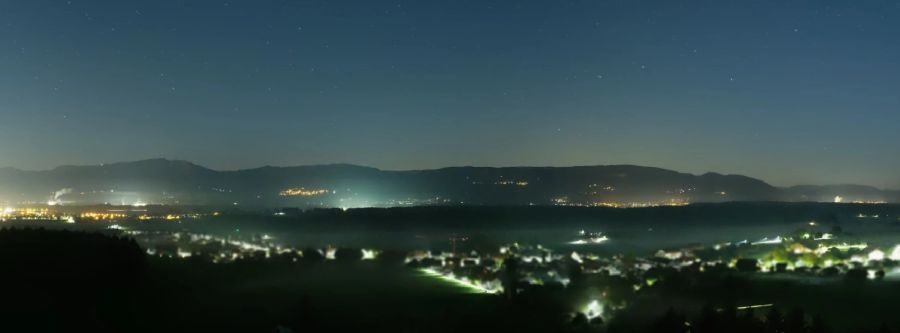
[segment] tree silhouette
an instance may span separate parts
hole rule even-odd
[[[502,282],[504,289],[507,298],[512,299],[515,297],[518,291],[519,283],[519,262],[517,258],[513,257],[510,257],[503,261],[503,269]]]
[[[784,320],[783,316],[779,310],[773,307],[766,315],[765,327],[764,328],[766,333],[784,333]]]
[[[306,263],[318,263],[324,261],[325,259],[324,255],[317,249],[313,248],[307,248],[302,251],[302,261]]]
[[[807,332],[807,325],[804,311],[800,308],[793,308],[787,315],[784,319],[784,325],[785,333],[803,333]]]
[[[343,262],[354,262],[358,261],[362,259],[363,255],[360,249],[350,248],[340,248],[335,251],[334,257],[336,261]]]
[[[821,315],[814,315],[809,328],[809,333],[829,333],[831,332]]]
[[[676,313],[674,309],[670,308],[667,311],[664,316],[652,324],[650,332],[655,333],[684,333],[689,331],[686,322],[686,318],[682,315]]]
[[[715,333],[720,331],[718,315],[713,307],[707,304],[701,311],[699,319],[695,321],[692,327],[692,333]]]

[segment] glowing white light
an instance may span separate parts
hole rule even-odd
[[[868,254],[868,259],[871,261],[880,261],[884,260],[885,256],[884,252],[878,249],[874,250]]]
[[[572,252],[571,257],[573,260],[579,263],[583,263],[583,260],[580,255],[576,252]]]
[[[774,306],[774,304],[757,304],[759,305],[754,305],[742,306],[735,308],[738,310],[756,309],[759,308],[766,308]]]
[[[868,247],[867,243],[853,244],[842,243],[837,245],[832,246],[832,247],[842,251],[847,251],[851,249],[855,249],[862,250]],[[821,246],[820,244],[820,248],[824,248],[825,249],[823,253],[828,251],[829,247]]]
[[[372,260],[376,259],[378,254],[376,250],[364,249],[361,250],[362,254],[362,260]]]
[[[445,281],[470,290],[481,293],[494,294],[500,293],[503,291],[500,285],[489,283],[482,283],[479,281],[471,281],[466,278],[457,278],[451,273],[447,274],[443,274],[432,269],[427,268],[419,270],[429,276],[435,277]]]
[[[598,244],[604,242],[608,240],[608,237],[606,236],[602,236],[600,237],[593,237],[589,240],[593,243]]]
[[[833,234],[825,233],[821,236],[823,237],[815,238],[813,239],[815,240],[829,240],[834,238]]]
[[[598,300],[593,300],[584,307],[583,312],[588,319],[592,319],[603,316],[603,308]]]
[[[875,279],[876,277],[877,271],[872,269],[868,270],[867,271],[867,278],[870,279]]]
[[[753,245],[758,245],[775,244],[779,244],[783,242],[783,239],[779,236],[773,239],[764,238],[761,240],[756,242],[750,243]]]
[[[845,199],[841,196],[835,196],[833,200],[835,204],[836,203],[842,203],[844,200]]]
[[[900,245],[896,245],[898,246],[895,246],[890,255],[889,258],[890,259],[894,261],[900,261]]]
[[[574,245],[597,244],[600,244],[605,242],[609,240],[609,239],[606,235],[598,237],[593,237],[586,239],[582,239],[570,242],[567,244]]]

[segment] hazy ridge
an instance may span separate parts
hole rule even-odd
[[[900,202],[900,192],[859,185],[812,185],[781,188],[751,177],[713,173],[698,175],[651,167],[623,165],[559,167],[456,167],[428,170],[394,171],[344,164],[285,167],[267,167],[230,171],[217,171],[185,161],[160,159],[90,166],[64,166],[42,171],[27,171],[10,168],[0,168],[0,200],[7,203],[44,202],[55,197],[65,203],[78,204],[143,202],[169,204],[233,204],[257,206],[312,206],[345,207],[427,205],[509,205],[666,204],[741,201],[806,201],[829,202],[840,196],[846,202]],[[318,191],[309,195],[281,195],[287,189]]]

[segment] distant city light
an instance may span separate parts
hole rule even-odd
[[[318,196],[328,194],[332,191],[325,189],[307,189],[302,187],[300,188],[292,188],[286,189],[280,192],[279,195],[285,197],[299,196],[306,197]]]

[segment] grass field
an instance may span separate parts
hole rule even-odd
[[[404,323],[406,327],[431,327],[441,325],[440,329],[448,329],[471,318],[488,313],[501,299],[496,296],[473,294],[464,288],[436,279],[402,266],[389,266],[366,262],[349,264],[330,262],[307,265],[238,264],[226,265],[166,262],[154,263],[153,292],[147,296],[155,316],[147,317],[143,325],[156,331],[186,330],[226,332],[274,332],[278,326],[293,327],[315,327],[319,329],[362,329],[378,331],[379,327]]]

